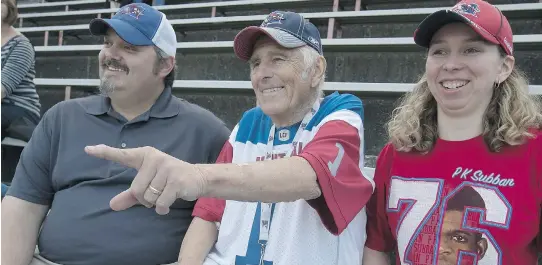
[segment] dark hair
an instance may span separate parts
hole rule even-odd
[[[469,186],[464,186],[461,190],[450,197],[446,205],[446,211],[455,211],[464,212],[467,206],[471,207],[475,207],[484,209],[486,208],[484,200],[481,196],[473,187]],[[475,236],[477,241],[482,240],[482,234],[478,232],[475,232]]]
[[[18,17],[18,13],[17,6],[15,0],[2,0],[2,4],[3,3],[6,5],[7,9],[7,14],[5,20],[1,22],[7,23],[11,26],[13,26],[16,22]]]
[[[177,67],[175,63],[174,66],[170,73],[165,77],[164,81],[164,85],[167,86],[172,87],[175,80],[175,76]]]
[[[176,70],[177,66],[175,61],[173,68],[169,74],[164,78],[164,83],[165,87],[172,87],[175,79]],[[165,59],[167,56],[161,49],[156,46],[154,46],[154,49],[156,53],[157,59],[157,61],[155,65],[155,71],[163,59]]]
[[[464,211],[466,206],[482,208],[486,207],[483,199],[479,193],[471,186],[464,186],[461,190],[450,197],[446,205],[446,211],[454,210],[457,211]]]

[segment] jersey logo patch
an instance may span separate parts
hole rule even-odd
[[[284,129],[280,130],[278,134],[279,134],[279,140],[282,141],[286,141],[290,139],[290,131],[287,129]]]

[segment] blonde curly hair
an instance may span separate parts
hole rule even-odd
[[[520,71],[515,66],[509,77],[495,88],[492,98],[486,110],[483,122],[483,134],[485,142],[492,152],[497,152],[505,145],[518,145],[523,143],[530,137],[534,137],[531,129],[542,129],[542,97],[529,95],[527,77]],[[428,87],[425,73],[420,79],[411,92],[407,93],[402,97],[400,105],[392,113],[392,117],[386,126],[391,142],[397,150],[406,152],[415,151],[426,153],[432,149],[438,137],[437,104]]]

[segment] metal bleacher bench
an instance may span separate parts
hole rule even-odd
[[[22,140],[17,139],[9,137],[6,137],[1,143],[2,145],[13,146],[23,147],[26,146],[27,142]]]
[[[402,83],[366,83],[344,82],[325,82],[324,91],[360,92],[373,95],[378,94],[401,94],[409,91],[413,88],[414,84]],[[194,89],[200,90],[204,89],[212,91],[250,91],[252,86],[250,81],[233,81],[211,80],[176,80],[173,85],[173,90]],[[37,86],[44,87],[65,87],[65,99],[70,99],[71,89],[90,87],[95,88],[99,86],[99,79],[60,79],[36,78],[34,81]],[[11,138],[5,138],[1,145],[25,146],[27,142]],[[529,90],[530,94],[535,95],[542,95],[542,85],[530,85]]]
[[[232,1],[197,3],[178,4],[155,6],[153,7],[163,12],[167,15],[172,13],[179,14],[183,14],[209,12],[210,16],[216,16],[217,13],[222,13],[224,16],[226,11],[237,11],[254,10],[271,7],[276,9],[293,8],[298,7],[333,6],[333,1],[327,0],[234,0]],[[32,13],[28,13],[24,12],[24,6],[21,13],[18,18],[20,19],[19,24],[21,27],[23,21],[28,19],[35,23],[42,21],[46,21],[76,18],[92,18],[115,13],[119,8],[107,8],[71,11],[67,10],[62,11],[48,12],[39,11]],[[69,6],[78,6],[66,2],[62,5],[69,9]],[[354,0],[342,0],[346,2],[350,2]],[[102,1],[102,6],[105,6],[105,1]],[[29,11],[35,9],[28,8]],[[35,5],[30,7],[35,8]]]
[[[382,92],[387,93],[403,93],[411,90],[412,84],[388,83],[358,83],[336,82],[327,82],[324,90],[356,91],[364,91],[374,93]],[[207,80],[178,80],[174,82],[173,88],[176,90],[189,89],[227,90],[228,92],[235,91],[248,91],[252,89],[251,81],[229,81]],[[97,79],[57,79],[38,78],[34,79],[36,86],[43,87],[65,87],[65,99],[69,99],[71,94],[71,89],[88,87],[95,88],[99,86],[100,81]],[[26,142],[12,138],[5,138],[1,145],[19,146],[24,147]],[[542,86],[540,86],[539,91],[542,95]]]
[[[377,94],[400,94],[411,91],[415,84],[408,83],[368,83],[346,82],[325,82],[324,91],[333,91],[350,92],[367,93],[372,95]],[[191,89],[217,91],[225,91],[229,92],[240,91],[252,91],[252,86],[250,81],[234,81],[212,80],[175,80],[173,86],[173,90],[187,90]],[[69,99],[71,88],[98,87],[100,83],[99,79],[60,79],[36,78],[34,81],[37,86],[44,87],[66,87],[65,99]],[[542,95],[542,85],[529,85],[529,93],[533,95]]]
[[[413,84],[391,83],[359,83],[337,82],[326,82],[324,90],[328,91],[333,90],[356,92],[362,91],[370,93],[403,93],[407,92],[412,88]],[[176,80],[173,86],[174,90],[193,89],[203,90],[202,89],[217,91],[215,90],[232,92],[233,91],[250,91],[252,88],[250,81],[230,81],[208,80]],[[36,86],[43,87],[65,87],[65,99],[69,99],[71,94],[71,89],[86,88],[95,88],[99,86],[99,79],[59,79],[38,78],[34,79]],[[11,138],[5,138],[1,145],[25,146],[27,142]],[[534,88],[537,93],[542,94],[542,86]]]
[[[359,38],[337,39],[322,39],[322,44],[325,52],[336,51],[361,51],[365,52],[376,51],[384,51],[388,52],[401,51],[418,51],[422,49],[416,45],[411,37],[393,37],[389,38]],[[36,46],[35,51],[37,55],[44,55],[48,56],[55,55],[97,55],[104,45],[66,45],[64,46]],[[212,42],[183,42],[177,43],[177,53],[182,54],[188,53],[209,52],[233,52],[233,41],[214,41]],[[542,34],[532,34],[528,35],[514,35],[514,46],[515,50],[542,50]]]
[[[180,0],[166,0],[166,5],[154,6],[158,9],[166,13],[173,9],[181,13],[193,13],[210,11],[210,13],[225,12],[233,10],[237,11],[242,10],[251,10],[255,8],[260,8],[272,4],[274,8],[286,8],[304,6],[308,5],[313,6],[333,6],[333,0],[236,0],[217,2],[174,4]],[[98,7],[105,7],[105,1],[101,0],[76,0],[74,1],[68,1],[45,3],[19,4],[18,8],[23,18],[33,18],[37,14],[46,11],[55,11],[54,14],[58,16],[72,16],[64,12],[72,10],[86,10],[90,12],[79,13],[84,15],[93,14],[104,14],[116,12],[117,8],[109,9],[102,9]],[[354,3],[354,0],[341,0],[347,3]]]
[[[20,14],[32,12],[38,12],[63,11],[75,10],[86,9],[96,9],[105,6],[105,0],[73,0],[71,1],[50,2],[38,3],[24,3],[18,4],[18,10]]]
[[[366,83],[344,82],[326,82],[325,85],[324,90],[328,91],[335,90],[353,92],[384,93],[403,93],[408,92],[412,88],[413,84],[401,83]],[[235,81],[213,80],[175,80],[173,86],[173,90],[194,89],[215,89],[221,91],[226,91],[230,92],[237,91],[248,91],[253,89],[250,81]],[[36,78],[34,81],[37,87],[78,87],[82,88],[87,87],[98,87],[100,83],[99,79],[62,79]],[[542,86],[532,88],[541,94],[542,94]],[[65,99],[70,99],[69,95],[66,95]]]
[[[412,23],[421,21],[422,19],[440,8],[415,8],[409,9],[370,10],[360,11],[324,12],[303,13],[303,15],[317,25],[321,25],[328,24],[328,29],[327,38],[333,38],[333,28],[330,24],[336,23],[342,25],[353,24],[376,23]],[[184,33],[190,31],[216,29],[229,27],[234,28],[241,28],[250,25],[257,25],[266,15],[250,15],[248,16],[216,17],[195,18],[187,19],[174,19],[170,21],[177,32]],[[64,32],[74,35],[89,35],[88,24],[81,24],[79,25],[67,25],[36,27],[26,27],[18,28],[19,31],[27,36],[44,36],[44,45],[48,46],[48,34],[51,32],[59,32],[59,37],[58,44],[62,45]],[[542,17],[542,3],[528,3],[524,4],[516,4],[498,5],[503,13],[511,19],[534,19]],[[169,6],[160,6],[156,8],[164,11],[168,10],[172,12],[176,12],[180,11],[176,5]],[[91,12],[96,17],[98,10],[88,10],[84,12]],[[53,13],[44,13],[40,16],[49,16]],[[336,37],[340,38],[340,27]],[[73,11],[64,13],[73,13],[80,14]]]

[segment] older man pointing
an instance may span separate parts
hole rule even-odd
[[[195,217],[184,240],[179,259],[180,264],[256,264],[293,265],[300,264],[327,265],[331,264],[358,265],[365,240],[365,205],[373,191],[373,180],[363,175],[361,170],[364,163],[363,144],[362,102],[356,96],[334,93],[322,99],[322,91],[326,66],[318,29],[298,13],[275,11],[268,16],[259,27],[252,26],[244,29],[235,38],[234,49],[237,56],[248,63],[258,106],[246,112],[234,129],[217,160],[221,164],[207,165],[186,163],[152,148],[123,150],[102,146],[87,147],[88,154],[122,163],[139,171],[130,189],[111,200],[112,209],[121,210],[136,204],[155,205],[158,214],[167,214],[169,205],[176,199],[198,200],[193,214]]]

